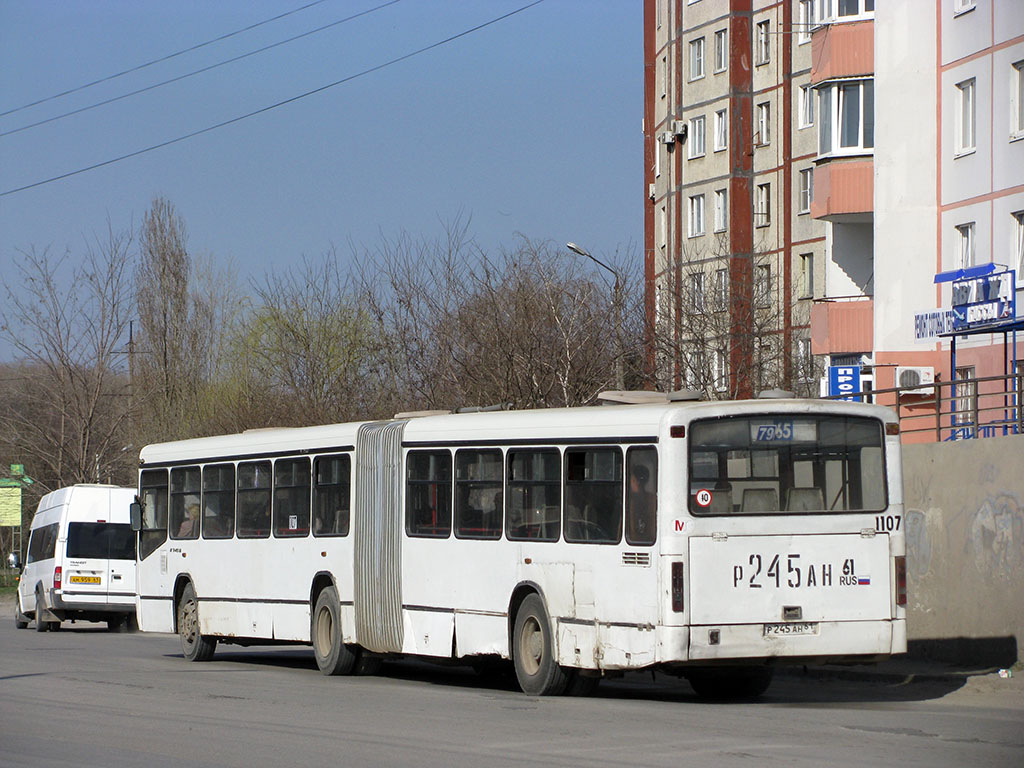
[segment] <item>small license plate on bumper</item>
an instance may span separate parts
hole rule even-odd
[[[70,583],[81,584],[101,584],[101,577],[97,576],[72,576],[68,579]]]
[[[763,629],[763,636],[810,635],[817,635],[819,632],[819,624],[816,622],[793,622],[789,623],[780,623],[764,624]]]

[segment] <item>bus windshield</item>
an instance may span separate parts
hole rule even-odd
[[[695,515],[809,514],[884,511],[887,502],[882,423],[876,419],[855,416],[776,414],[769,416],[741,416],[694,421],[689,430],[689,511]]]

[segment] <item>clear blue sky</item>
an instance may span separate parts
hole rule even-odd
[[[333,242],[347,258],[349,242],[373,246],[384,234],[439,235],[442,221],[469,214],[473,233],[485,248],[513,244],[517,231],[533,238],[580,242],[597,256],[633,248],[638,259],[642,251],[642,12],[640,0],[547,0],[536,7],[422,55],[211,133],[100,169],[0,198],[0,266],[7,281],[17,248],[47,248],[81,257],[83,239],[105,230],[108,217],[116,229],[137,226],[154,195],[171,199],[187,223],[191,252],[234,264],[241,274],[261,278],[267,270],[325,252]],[[529,0],[402,0],[395,5],[290,44],[129,99],[0,138],[0,193],[132,152],[307,92],[446,38],[527,4]],[[0,0],[0,113],[300,7],[310,0],[63,0],[56,2]],[[0,133],[191,71],[379,5],[385,0],[327,0],[313,7],[200,50],[53,101],[0,117]]]

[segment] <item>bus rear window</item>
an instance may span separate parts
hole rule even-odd
[[[812,514],[884,510],[887,505],[882,424],[876,418],[777,414],[696,421],[689,428],[689,511],[695,515]]]

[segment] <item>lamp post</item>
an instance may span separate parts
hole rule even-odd
[[[622,359],[622,338],[621,327],[622,323],[621,308],[621,279],[618,272],[594,256],[585,249],[573,242],[567,242],[566,246],[569,250],[590,260],[605,270],[611,273],[614,278],[613,293],[613,301],[615,320],[616,348],[615,365],[616,388],[621,391],[625,389]]]

